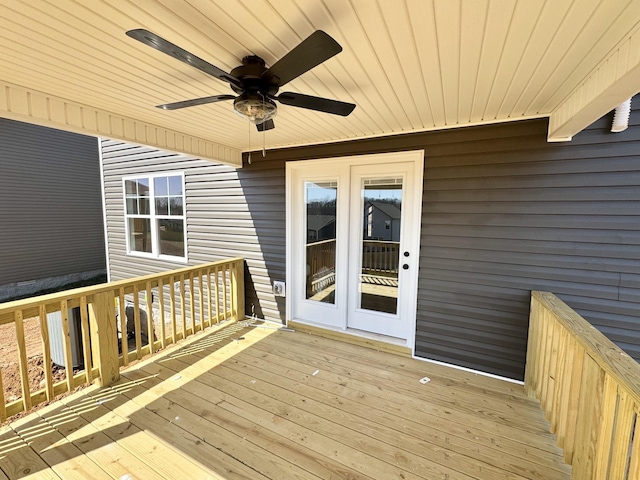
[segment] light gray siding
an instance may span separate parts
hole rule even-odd
[[[85,273],[105,273],[104,235],[99,160],[98,140],[94,138],[0,118],[0,244],[2,251],[0,258],[0,296],[4,297],[5,290],[19,295],[21,291],[16,284],[55,278],[79,279]]]
[[[107,232],[111,279],[115,280],[182,267],[185,263],[127,255],[125,231],[122,183],[123,176],[167,172],[184,172],[185,179],[187,230],[187,256],[189,266],[237,256],[246,258],[246,304],[248,314],[252,313],[252,306],[258,316],[280,321],[284,319],[284,303],[272,295],[271,280],[285,280],[285,224],[285,193],[284,162],[265,163],[255,170],[245,171],[182,155],[159,151],[151,148],[110,140],[102,140],[105,187]]]

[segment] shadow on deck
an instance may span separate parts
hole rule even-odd
[[[245,328],[236,323],[205,333],[124,370],[120,382],[109,388],[90,387],[52,404],[5,427],[0,438],[0,478],[56,478],[177,479],[214,478],[227,479],[364,478],[389,479],[569,479],[571,475],[537,401],[527,397],[522,386],[303,333],[282,332],[266,328]],[[431,379],[424,385],[419,380],[425,376]]]

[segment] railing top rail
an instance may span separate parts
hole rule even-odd
[[[306,246],[314,246],[323,244],[328,243],[335,243],[336,241],[335,237],[334,239],[323,240],[309,243],[306,244]]]
[[[0,303],[0,324],[3,316],[10,314],[17,310],[32,308],[44,304],[53,304],[61,301],[95,294],[109,291],[134,284],[147,282],[156,280],[163,277],[179,275],[202,269],[218,266],[244,260],[240,257],[237,257],[208,263],[186,267],[174,270],[169,270],[157,273],[121,280],[84,287],[77,288],[29,298],[2,303]]]
[[[532,291],[531,296],[554,313],[558,321],[564,325],[569,331],[574,333],[576,339],[590,356],[610,375],[621,385],[626,385],[630,394],[635,397],[636,401],[640,403],[640,364],[638,363],[565,303],[553,294],[549,292]]]

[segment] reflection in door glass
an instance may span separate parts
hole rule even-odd
[[[401,219],[402,195],[402,178],[365,180],[361,194],[363,209],[362,258],[358,290],[360,294],[359,307],[363,309],[393,314],[397,313],[398,285],[398,277]]]
[[[305,182],[306,222],[306,298],[319,302],[335,304],[336,244],[336,216],[337,182],[327,182],[321,183]]]

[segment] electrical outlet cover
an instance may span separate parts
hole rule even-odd
[[[273,292],[275,296],[285,297],[285,282],[283,281],[274,281],[273,284]]]

